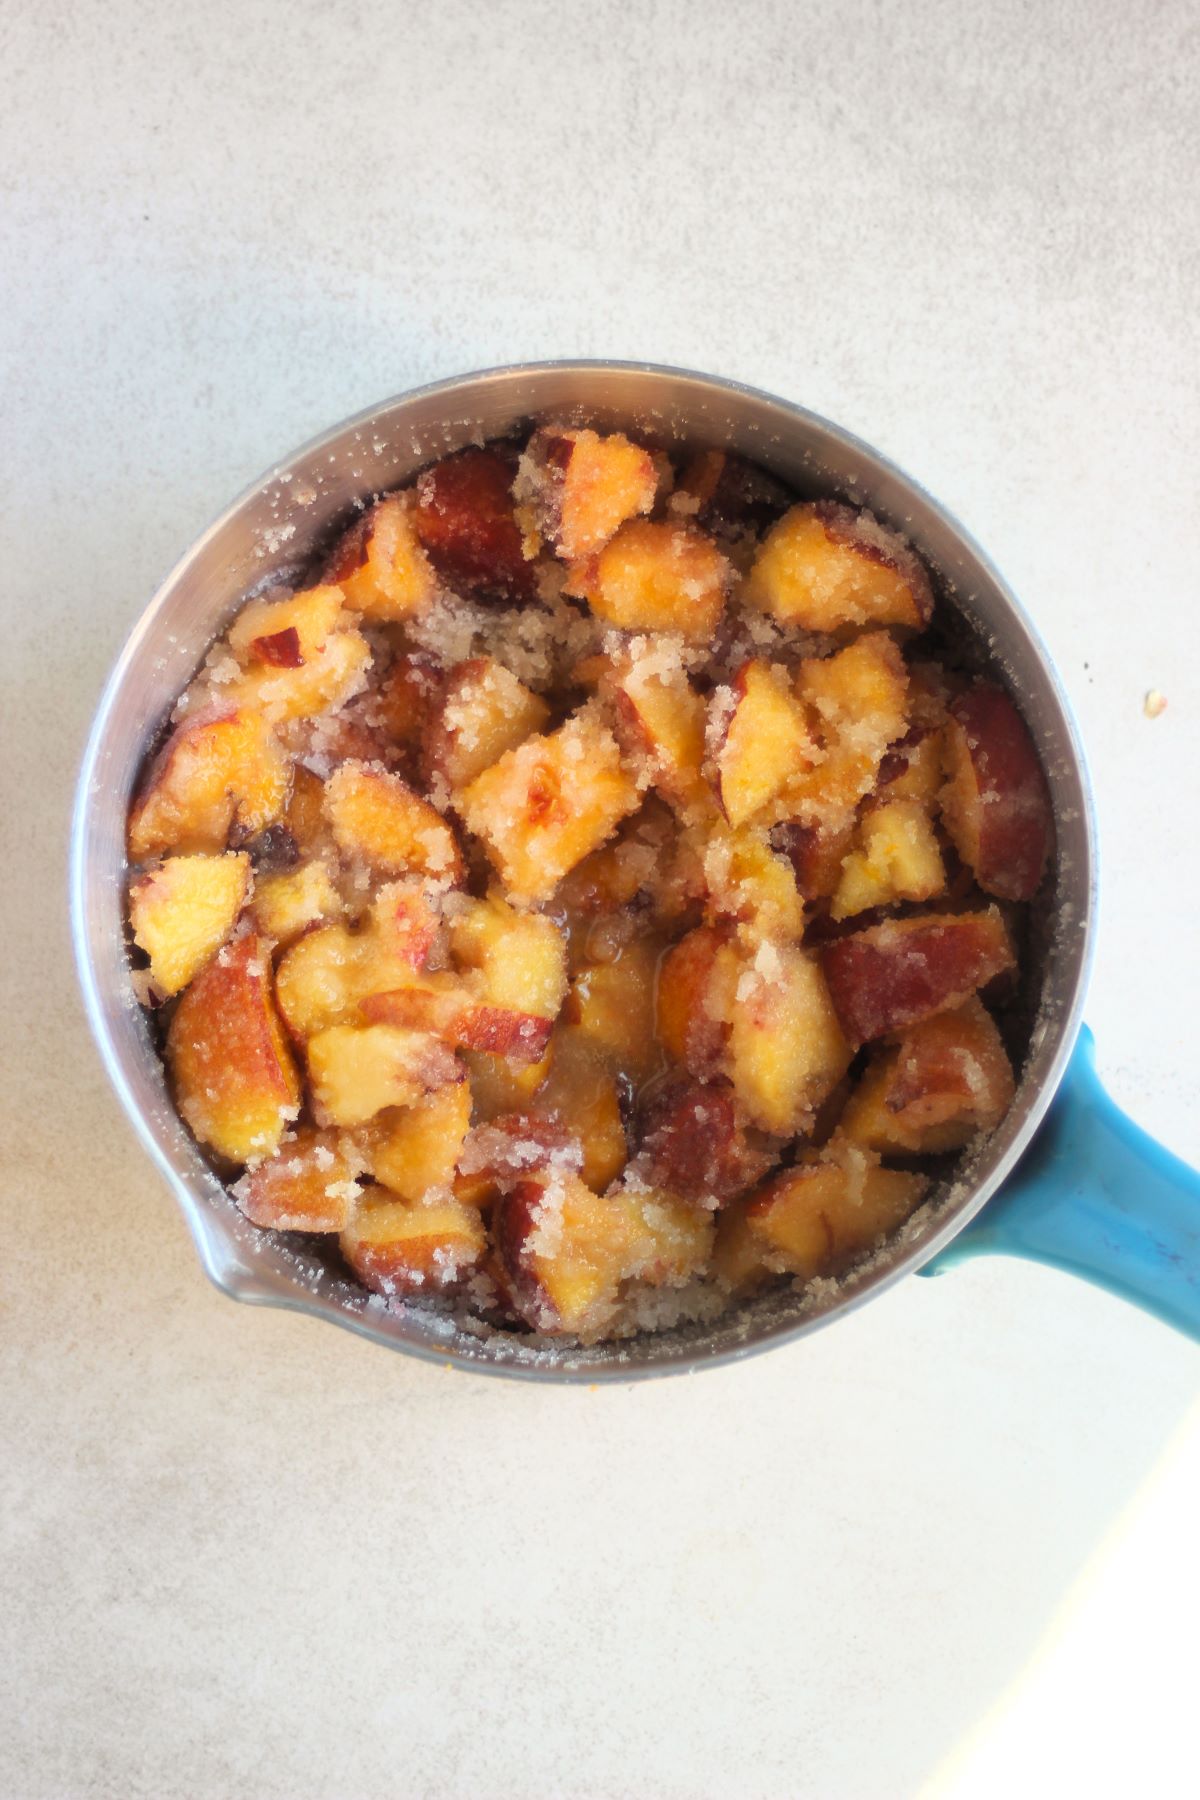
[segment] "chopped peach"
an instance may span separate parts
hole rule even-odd
[[[817,1109],[845,1072],[851,1056],[818,961],[812,954],[792,946],[764,944],[739,977],[735,990],[724,1070],[732,1081],[736,1096],[751,1121],[769,1133],[785,1136],[805,1130],[812,1124]]]
[[[380,888],[363,929],[352,931],[340,921],[317,928],[295,942],[280,960],[276,981],[278,1002],[289,1031],[299,1042],[335,1023],[352,1021],[363,998],[431,978],[421,973],[440,928],[424,897],[402,882]]]
[[[704,1273],[712,1253],[715,1233],[713,1213],[675,1194],[629,1181],[623,1195],[632,1212],[635,1224],[633,1252],[624,1268],[625,1279],[655,1287],[681,1285]]]
[[[799,940],[804,928],[804,909],[793,868],[787,856],[776,852],[764,832],[748,825],[735,832],[717,825],[708,835],[703,848],[703,868],[707,890],[706,909],[714,919],[735,921],[740,935],[748,944],[764,939]]]
[[[942,817],[956,848],[985,891],[1007,901],[1031,900],[1040,885],[1053,840],[1053,820],[1047,784],[1028,728],[1007,693],[991,684],[979,682],[952,701],[945,736],[947,780],[941,792]]]
[[[220,852],[234,833],[243,842],[280,817],[288,800],[289,767],[265,719],[250,709],[208,710],[184,719],[155,760],[129,817],[128,844],[130,860],[137,863],[171,851]]]
[[[486,1122],[506,1113],[522,1110],[531,1102],[548,1075],[553,1052],[549,1049],[539,1061],[530,1063],[487,1052],[466,1051],[464,1057],[470,1081],[476,1119]]]
[[[340,1249],[351,1269],[369,1289],[388,1297],[441,1290],[455,1285],[479,1266],[486,1249],[487,1237],[478,1211],[449,1198],[420,1203],[393,1197],[386,1188],[371,1189],[360,1202],[340,1236]]]
[[[228,642],[243,671],[230,696],[234,704],[256,708],[270,723],[303,719],[336,707],[360,687],[373,655],[365,639],[344,617],[342,591],[336,586],[326,585],[306,590],[282,600],[260,600],[244,605],[228,634]]]
[[[427,1033],[381,1024],[363,1026],[333,1025],[309,1038],[306,1050],[314,1110],[319,1122],[345,1127],[361,1125],[386,1108],[413,1105],[428,1092],[458,1079],[461,1070],[452,1051]]]
[[[620,1087],[612,1063],[578,1027],[566,1027],[554,1034],[548,1076],[539,1088],[534,1105],[538,1114],[557,1118],[566,1134],[579,1145],[582,1179],[593,1189],[602,1193],[625,1166],[629,1151],[623,1122]]]
[[[688,933],[665,954],[659,972],[656,1002],[657,1036],[669,1055],[700,1076],[715,1073],[725,1048],[740,970],[739,956],[727,930],[703,925]]]
[[[818,901],[832,896],[840,881],[843,862],[853,844],[855,828],[852,822],[841,823],[831,830],[821,824],[792,821],[780,825],[771,833],[771,839],[790,860],[798,891],[805,901]]]
[[[498,1200],[493,1229],[496,1248],[520,1314],[535,1328],[588,1336],[598,1335],[613,1316],[619,1284],[629,1265],[635,1261],[644,1235],[639,1216],[624,1196],[602,1197],[592,1192],[580,1178],[560,1169],[525,1179]]]
[[[835,502],[818,501],[794,505],[775,525],[760,548],[743,588],[746,600],[785,624],[820,633],[887,624],[920,630],[932,616],[933,598],[927,574],[907,543],[868,514]]]
[[[716,787],[725,816],[735,828],[750,821],[785,788],[796,773],[813,765],[816,750],[807,726],[804,709],[791,692],[785,670],[754,659],[737,671],[730,689],[718,689],[710,710],[709,745],[715,767]]]
[[[543,1055],[549,1031],[567,992],[566,946],[562,932],[552,919],[540,914],[518,912],[495,894],[485,900],[464,902],[450,923],[450,950],[459,968],[473,973],[477,978],[473,991],[482,1008],[490,1009],[521,1021],[530,1019],[545,1023],[545,1037],[533,1060]],[[513,1043],[477,1043],[472,1046],[511,1055],[517,1046]]]
[[[664,631],[704,643],[715,633],[732,579],[731,567],[713,540],[690,526],[635,518],[622,526],[595,559],[576,565],[571,574],[568,591],[586,599],[593,613],[610,624],[631,632]]]
[[[841,1025],[854,1045],[909,1026],[932,1014],[959,1005],[985,984],[1015,967],[1015,952],[998,908],[976,913],[927,913],[901,920],[889,920],[822,946],[822,965]]]
[[[380,1185],[410,1201],[422,1200],[432,1189],[449,1189],[471,1124],[471,1090],[466,1077],[449,1082],[404,1108],[381,1113],[364,1129],[360,1141],[369,1172]]]
[[[259,1164],[238,1183],[233,1192],[244,1215],[255,1225],[274,1230],[320,1233],[341,1231],[350,1219],[359,1190],[356,1178],[356,1164],[347,1154],[345,1145],[339,1133],[303,1126],[266,1161]]]
[[[870,632],[831,657],[802,662],[796,680],[797,697],[803,702],[820,744],[820,756],[788,780],[775,809],[778,818],[816,825],[831,837],[853,823],[858,803],[876,784],[881,763],[890,745],[906,730],[907,679],[903,659],[893,639],[885,632]]]
[[[905,735],[889,748],[880,763],[878,773],[879,798],[887,800],[902,799],[918,802],[928,813],[933,811],[942,780],[943,730],[915,723]]]
[[[522,684],[504,665],[489,657],[478,657],[451,668],[432,708],[423,741],[422,764],[427,781],[443,780],[452,791],[462,788],[514,747],[544,728],[550,713],[544,701]]]
[[[564,1017],[618,1073],[637,1086],[653,1072],[661,1060],[655,1036],[657,970],[662,951],[662,941],[645,933],[632,939],[612,961],[585,965],[573,981]]]
[[[678,660],[650,653],[631,658],[614,674],[608,686],[612,695],[619,737],[629,753],[645,757],[654,786],[673,804],[687,806],[705,795],[702,772],[705,744],[705,709],[703,700],[692,688]]]
[[[130,887],[130,919],[134,940],[150,957],[150,979],[162,998],[173,996],[187,985],[227,938],[246,899],[250,880],[250,858],[242,852],[218,856],[198,855],[172,857],[135,880]]]
[[[339,585],[348,607],[368,618],[383,621],[398,621],[424,612],[436,592],[436,578],[418,540],[413,521],[412,495],[392,494],[374,503],[338,540],[324,570],[324,580]]]
[[[590,429],[545,427],[532,434],[519,466],[514,492],[522,508],[527,508],[534,529],[553,546],[557,555],[570,563],[598,553],[623,522],[654,507],[659,478],[651,456],[620,433],[601,435]]]
[[[472,448],[450,457],[425,470],[416,483],[416,532],[430,562],[451,588],[516,601],[536,598],[532,563],[524,557],[522,533],[514,515],[511,491],[512,471],[507,458],[494,448]]]
[[[451,886],[462,879],[463,861],[453,832],[436,810],[397,775],[353,761],[341,764],[325,785],[324,806],[338,847],[344,853],[387,875],[414,871]]]
[[[328,865],[319,858],[301,863],[295,868],[259,877],[255,886],[253,905],[254,918],[260,930],[278,945],[288,945],[312,926],[336,919],[343,912],[343,902],[333,882]]]
[[[169,1027],[166,1046],[179,1110],[198,1140],[233,1161],[244,1162],[274,1153],[289,1121],[297,1115],[301,1093],[299,1080],[272,997],[269,947],[259,937],[249,933],[223,948],[196,976],[180,1000]]]
[[[973,997],[960,1007],[934,1015],[905,1029],[896,1044],[879,1048],[852,1096],[839,1124],[840,1135],[882,1154],[942,1153],[961,1149],[978,1134],[992,1130],[1008,1110],[1014,1094],[1014,1074],[997,1027],[981,1001]]]
[[[559,882],[586,854],[598,847],[639,804],[638,788],[623,766],[616,742],[600,721],[586,711],[573,716],[555,734],[530,738],[481,774],[459,795],[458,809],[469,830],[481,839],[514,901],[532,903],[547,899]]]
[[[377,686],[363,704],[376,732],[399,751],[410,754],[415,762],[429,732],[445,678],[444,668],[438,660],[425,652],[407,652],[397,657],[380,679]]]
[[[839,920],[902,900],[916,902],[932,898],[945,889],[945,872],[939,847],[927,813],[917,800],[886,800],[868,811],[860,824],[859,847],[846,856],[831,908],[832,918]]]
[[[638,1127],[639,1146],[632,1168],[648,1186],[668,1191],[684,1199],[720,1205],[744,1191],[765,1175],[774,1158],[768,1144],[747,1130],[728,1080],[702,1082],[679,1074],[657,1089],[640,1108]]]
[[[761,1242],[773,1267],[810,1279],[838,1273],[902,1224],[911,1215],[928,1190],[929,1181],[924,1175],[886,1169],[869,1153],[847,1144],[835,1150],[811,1154],[778,1176],[749,1200],[745,1214],[751,1233]]]
[[[749,1296],[780,1272],[769,1267],[766,1244],[752,1230],[747,1214],[747,1200],[738,1200],[723,1208],[717,1217],[716,1232],[712,1258],[712,1270],[720,1285],[731,1294],[741,1297]]]

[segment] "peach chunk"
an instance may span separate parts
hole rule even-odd
[[[752,1122],[771,1134],[787,1136],[810,1128],[820,1105],[845,1073],[851,1056],[818,961],[812,954],[793,946],[763,944],[752,962],[746,963],[736,985],[724,1069],[732,1081],[738,1101]]]
[[[250,880],[250,858],[242,852],[218,856],[199,855],[173,857],[136,879],[130,887],[130,917],[134,940],[150,957],[150,979],[161,997],[170,997],[183,989],[224,942],[234,924],[246,898]]]
[[[848,1144],[835,1150],[811,1154],[776,1177],[748,1201],[745,1217],[751,1233],[762,1244],[770,1265],[808,1280],[838,1273],[896,1229],[910,1216],[929,1189],[925,1175],[882,1168],[877,1157]]]
[[[686,807],[706,797],[702,773],[705,744],[705,705],[691,686],[678,657],[647,646],[647,639],[634,640],[636,654],[615,670],[606,687],[610,691],[622,746],[633,756],[645,758],[651,780],[660,793],[674,805]]]
[[[599,1196],[569,1172],[557,1169],[523,1180],[499,1199],[493,1221],[494,1242],[514,1301],[522,1317],[536,1329],[565,1332],[585,1337],[599,1335],[615,1311],[618,1286],[629,1264],[636,1259],[641,1234],[636,1213],[623,1196]]]
[[[715,768],[715,784],[725,816],[734,827],[747,823],[783,790],[792,777],[815,761],[815,747],[807,727],[804,709],[791,692],[785,670],[754,659],[737,671],[730,689],[717,689],[710,712],[709,745]]]
[[[1031,900],[1040,885],[1053,840],[1052,810],[1047,785],[1030,732],[1010,697],[995,685],[978,682],[951,702],[945,733],[946,783],[940,795],[944,824],[960,855],[985,891],[1010,902]]]
[[[930,814],[934,809],[943,775],[943,729],[914,723],[905,735],[889,748],[880,763],[878,771],[878,790],[881,800],[902,799],[916,801]]]
[[[573,716],[553,735],[532,737],[480,774],[458,797],[458,809],[468,829],[481,839],[513,900],[533,904],[549,897],[559,882],[584,856],[604,842],[639,803],[638,787],[623,765],[616,742],[600,720],[586,710]]]
[[[731,567],[713,540],[691,526],[639,519],[625,523],[595,559],[574,566],[567,590],[585,599],[597,617],[623,630],[672,632],[694,642],[710,641],[721,617],[732,578]]]
[[[397,775],[352,760],[339,765],[325,785],[324,806],[339,851],[384,874],[400,874],[413,871],[450,886],[462,880],[463,863],[454,833],[435,809]]]
[[[651,935],[641,933],[626,944],[611,961],[585,964],[575,977],[563,1016],[615,1071],[637,1086],[658,1068],[661,1057],[655,1041],[656,981],[663,942]]]
[[[724,1080],[701,1082],[687,1075],[675,1075],[645,1099],[639,1110],[638,1127],[639,1146],[631,1170],[649,1186],[716,1207],[741,1193],[763,1177],[774,1159],[767,1142],[747,1130],[730,1084]]]
[[[859,829],[859,846],[845,857],[831,909],[833,919],[838,920],[899,901],[919,902],[934,897],[945,889],[945,872],[939,847],[927,813],[917,801],[896,799],[885,801],[866,812]]]
[[[786,855],[776,853],[764,832],[750,826],[735,831],[717,826],[707,835],[702,852],[706,889],[706,912],[715,919],[736,922],[739,936],[749,944],[763,939],[800,939],[804,928],[804,910],[794,871]]]
[[[551,544],[559,557],[571,563],[596,554],[625,520],[653,509],[659,478],[651,456],[620,433],[601,435],[587,428],[544,427],[533,434],[520,461],[513,493],[537,532]]]
[[[545,1053],[551,1030],[567,991],[566,942],[556,922],[540,914],[518,912],[495,894],[485,900],[465,902],[450,923],[450,950],[458,967],[470,976],[471,1009],[460,1041],[470,1047],[535,1062]]]
[[[493,1053],[467,1050],[464,1055],[472,1092],[474,1117],[485,1123],[506,1113],[523,1110],[532,1100],[549,1074],[552,1058],[551,1049],[537,1062],[528,1063]]]
[[[382,1024],[363,1026],[333,1025],[309,1038],[306,1051],[314,1111],[319,1123],[350,1128],[364,1123],[388,1107],[412,1105],[430,1091],[460,1078],[460,1067],[452,1051],[429,1034]]]
[[[411,494],[391,494],[373,504],[337,541],[324,569],[323,580],[339,585],[348,607],[368,618],[381,621],[399,621],[422,613],[436,593],[436,578],[418,539],[413,520],[413,500]]]
[[[379,891],[365,927],[355,932],[337,921],[304,935],[287,950],[279,963],[276,984],[279,1007],[290,1033],[299,1043],[332,1024],[349,1020],[365,997],[417,981],[430,948],[429,926],[410,910],[411,892],[401,884],[390,884]]]
[[[660,967],[656,1000],[656,1034],[669,1055],[699,1076],[714,1075],[724,1051],[741,965],[737,950],[727,929],[705,925],[690,931],[667,952]]]
[[[416,530],[424,551],[438,573],[453,589],[515,601],[530,600],[536,597],[533,566],[524,556],[522,532],[514,515],[511,464],[503,454],[491,447],[467,449],[426,469],[416,481]]]
[[[831,657],[803,661],[796,676],[796,696],[804,704],[821,747],[813,766],[800,769],[787,783],[774,809],[777,818],[815,825],[831,837],[853,824],[859,801],[875,787],[880,767],[889,747],[907,728],[908,683],[903,658],[893,639],[885,632],[870,632]]]
[[[855,833],[853,822],[840,823],[831,829],[821,824],[792,821],[777,826],[771,833],[771,841],[790,860],[799,894],[807,902],[832,897],[840,881],[843,863],[853,844]]]
[[[364,702],[364,710],[375,731],[397,751],[409,754],[415,763],[429,731],[445,677],[442,663],[425,652],[407,652],[396,657]]]
[[[766,536],[742,590],[748,602],[787,625],[824,633],[869,626],[900,626],[920,630],[932,617],[933,597],[927,573],[905,540],[879,523],[872,515],[835,502],[821,501],[794,505]]]
[[[459,664],[450,670],[431,709],[422,747],[422,766],[427,782],[444,781],[452,791],[464,787],[508,751],[545,727],[550,711],[543,700],[523,685],[503,664],[490,657],[479,657]]]
[[[271,723],[307,718],[336,707],[360,687],[373,656],[365,639],[344,617],[342,592],[337,586],[325,585],[303,591],[285,599],[252,601],[242,608],[228,634],[229,647],[243,669],[229,697],[236,704],[254,707]]]
[[[628,1157],[628,1144],[624,1127],[619,1076],[611,1059],[577,1027],[558,1028],[552,1041],[549,1070],[533,1104],[536,1115],[557,1120],[570,1141],[578,1147],[582,1180],[594,1190],[602,1193],[623,1169]]]
[[[179,1110],[198,1140],[231,1160],[243,1163],[276,1150],[288,1122],[297,1115],[301,1094],[300,1083],[272,997],[269,948],[264,941],[251,933],[227,945],[195,978],[181,998],[168,1029],[166,1047]]]
[[[470,1128],[472,1106],[470,1085],[465,1077],[445,1084],[408,1106],[381,1113],[363,1129],[359,1142],[369,1171],[378,1183],[406,1200],[421,1201],[432,1189],[449,1189]]]
[[[1015,953],[999,909],[992,907],[982,913],[928,913],[901,920],[891,920],[823,945],[821,953],[823,967],[836,1010],[848,1038],[855,1046],[962,1003],[986,983],[1016,967]]]
[[[1005,1115],[1014,1095],[1013,1071],[997,1027],[982,1003],[974,996],[962,1006],[935,1015],[905,1029],[896,1044],[879,1048],[851,1097],[839,1126],[839,1135],[882,1154],[944,1153],[960,1149],[979,1133],[992,1130]]]
[[[485,1253],[488,1241],[479,1212],[450,1198],[419,1202],[397,1199],[384,1188],[368,1190],[338,1240],[343,1257],[366,1287],[388,1297],[443,1290],[453,1286],[477,1268]]]
[[[254,1225],[270,1229],[316,1233],[338,1232],[349,1222],[359,1190],[353,1165],[340,1134],[303,1126],[269,1158],[239,1180],[233,1191],[243,1213]]]
[[[251,709],[207,710],[189,717],[177,728],[153,763],[144,785],[131,810],[128,832],[129,859],[137,863],[173,850],[218,852],[224,850],[232,832],[243,842],[280,817],[288,799],[290,768],[266,721]]]
[[[297,867],[259,877],[255,886],[253,905],[254,918],[260,930],[277,944],[288,945],[312,926],[336,919],[343,910],[343,904],[326,863],[318,858],[300,863]]]

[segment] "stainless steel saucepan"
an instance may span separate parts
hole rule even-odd
[[[1119,1113],[1097,1085],[1080,1016],[1092,945],[1096,879],[1093,815],[1082,751],[1060,683],[1028,618],[982,550],[928,494],[869,446],[808,411],[763,392],[693,372],[637,364],[565,362],[509,367],[435,384],[385,402],[322,435],[272,470],[230,506],[177,564],[136,624],[104,691],[83,762],[73,827],[71,890],[74,942],[87,1012],[108,1072],[134,1126],[175,1193],[208,1276],[233,1298],[300,1309],[417,1356],[479,1370],[556,1380],[620,1380],[694,1370],[749,1355],[814,1331],[914,1270],[933,1272],[962,1255],[993,1249],[1033,1255],[1086,1274],[1200,1336],[1200,1179]],[[479,1339],[418,1305],[383,1306],[296,1242],[258,1231],[242,1219],[174,1110],[154,1041],[132,991],[124,926],[124,822],[140,764],[181,689],[250,587],[300,572],[311,548],[360,498],[405,482],[422,464],[470,443],[508,433],[531,419],[569,415],[603,427],[638,428],[660,442],[728,446],[766,467],[802,494],[829,494],[863,505],[908,536],[935,574],[943,607],[953,608],[1017,699],[1041,753],[1055,808],[1057,848],[1042,938],[1035,1023],[1012,1110],[967,1170],[887,1250],[841,1284],[764,1296],[716,1324],[584,1349],[537,1352],[515,1337]]]

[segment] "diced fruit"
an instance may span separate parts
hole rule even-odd
[[[626,631],[670,631],[692,641],[706,642],[715,632],[732,578],[732,569],[713,540],[691,526],[637,519],[624,524],[595,559],[577,565],[572,571],[568,590],[585,599],[597,617]]]
[[[812,954],[791,946],[765,944],[745,968],[735,989],[725,1067],[740,1103],[752,1122],[774,1135],[791,1135],[809,1128],[822,1101],[841,1078],[850,1062],[850,1050],[841,1031],[820,965]]]
[[[261,1228],[315,1233],[338,1232],[349,1222],[359,1191],[354,1169],[340,1134],[304,1126],[268,1160],[259,1164],[235,1186],[234,1193],[243,1214]]]
[[[462,663],[451,669],[433,706],[423,740],[422,765],[427,781],[444,780],[452,791],[465,786],[508,751],[544,728],[549,716],[547,705],[494,658],[482,657]]]
[[[441,915],[425,888],[417,880],[409,879],[391,883],[379,888],[371,905],[369,926],[372,946],[378,948],[389,960],[396,958],[414,970],[423,970],[442,947],[444,928]]]
[[[345,1127],[359,1126],[387,1107],[412,1105],[430,1091],[458,1079],[461,1070],[452,1051],[428,1034],[383,1024],[363,1026],[335,1025],[315,1034],[306,1045],[314,1108],[319,1122]]]
[[[931,898],[945,890],[945,873],[938,844],[926,811],[916,800],[888,800],[867,812],[860,826],[860,845],[845,858],[831,910],[835,921],[901,900],[916,902]]]
[[[792,865],[786,855],[775,853],[765,833],[751,826],[735,831],[717,825],[709,834],[703,847],[703,864],[707,893],[707,911],[716,919],[736,922],[739,936],[749,944],[764,939],[799,940],[804,928],[804,910]]]
[[[343,903],[324,861],[317,859],[301,863],[296,868],[260,877],[256,882],[253,904],[254,918],[260,930],[278,945],[287,945],[314,925],[336,919],[343,910]]]
[[[200,971],[181,998],[169,1026],[166,1045],[178,1107],[197,1139],[231,1160],[243,1163],[273,1153],[300,1104],[300,1083],[272,997],[269,947],[250,933],[228,945]]]
[[[441,927],[426,897],[407,883],[388,884],[378,891],[365,926],[355,933],[340,922],[321,927],[293,944],[280,961],[276,981],[279,1006],[290,1033],[300,1042],[332,1024],[351,1021],[364,998],[407,985],[450,980],[422,974]]]
[[[628,1156],[618,1081],[612,1062],[577,1026],[557,1030],[552,1045],[549,1073],[537,1093],[536,1112],[559,1119],[563,1131],[580,1147],[582,1180],[597,1192],[603,1192],[624,1167]]]
[[[466,1078],[452,1081],[404,1108],[379,1114],[364,1130],[360,1141],[370,1174],[384,1187],[410,1201],[420,1201],[433,1189],[449,1189],[471,1124],[471,1090]]]
[[[803,769],[788,781],[775,809],[778,818],[814,824],[831,837],[852,824],[859,801],[876,785],[879,768],[888,748],[906,729],[907,681],[903,659],[894,641],[885,633],[872,631],[829,658],[806,660],[799,669],[795,688],[820,741],[821,754],[812,767]]]
[[[486,1234],[478,1211],[449,1198],[425,1203],[396,1199],[383,1188],[370,1191],[359,1204],[339,1239],[343,1257],[366,1287],[388,1297],[442,1290],[455,1285],[478,1266],[486,1250]]]
[[[423,612],[436,593],[436,578],[418,540],[413,521],[412,496],[395,493],[376,502],[338,541],[327,563],[323,579],[340,586],[347,606],[370,619],[395,622]]]
[[[129,859],[137,863],[170,851],[220,852],[233,832],[244,842],[283,814],[289,791],[289,767],[266,721],[252,709],[201,712],[183,721],[152,765],[146,782],[131,811],[128,836]]]
[[[659,1065],[660,1053],[655,1041],[656,979],[663,943],[651,935],[642,934],[631,940],[612,961],[583,966],[573,983],[564,1015],[569,1023],[614,1069],[636,1087]]]
[[[530,904],[547,898],[573,866],[610,836],[620,821],[636,809],[639,799],[638,787],[623,766],[616,742],[599,720],[586,711],[573,716],[554,734],[531,738],[479,775],[459,796],[458,809],[467,826],[483,842],[512,899]]]
[[[688,1076],[675,1076],[656,1090],[640,1107],[638,1125],[639,1148],[632,1167],[641,1181],[685,1199],[719,1205],[741,1193],[763,1177],[774,1159],[768,1144],[748,1133],[728,1081],[699,1082]]]
[[[835,632],[845,628],[892,625],[921,630],[932,615],[933,599],[927,573],[904,540],[878,523],[871,515],[837,503],[820,501],[793,506],[770,532],[761,547],[744,585],[745,599],[785,624],[819,632]]]
[[[736,827],[750,821],[782,790],[796,773],[812,765],[816,750],[807,727],[804,710],[790,690],[785,671],[757,659],[744,664],[734,678],[731,689],[718,689],[710,712],[709,743],[715,767],[717,793],[728,821]]]
[[[416,757],[429,732],[445,676],[441,663],[427,653],[413,652],[397,656],[365,703],[374,728],[398,750]]]
[[[904,1031],[896,1044],[879,1048],[848,1103],[839,1126],[839,1135],[882,1154],[944,1153],[961,1149],[978,1134],[992,1130],[1008,1110],[1014,1094],[1014,1074],[997,1027],[979,999],[973,998],[960,1007],[929,1017]]]
[[[130,919],[135,942],[149,955],[151,981],[162,998],[170,997],[183,989],[226,940],[246,899],[250,878],[250,858],[244,853],[220,855],[174,856],[135,880],[130,887]]]
[[[916,724],[899,741],[891,746],[881,761],[878,773],[879,796],[884,800],[905,799],[917,802],[928,812],[932,812],[942,780],[943,740],[942,729]]]
[[[714,1073],[723,1054],[740,971],[740,961],[728,932],[712,926],[701,926],[684,936],[664,957],[660,967],[656,1003],[657,1036],[669,1055],[699,1076]]]
[[[772,840],[789,859],[794,873],[798,891],[805,901],[817,901],[832,896],[840,882],[843,863],[853,844],[855,829],[852,823],[843,824],[831,830],[817,823],[789,822],[778,826],[772,833]]]
[[[340,851],[387,875],[414,871],[451,886],[462,879],[463,863],[454,833],[434,808],[396,775],[354,761],[343,763],[325,783],[324,808]]]
[[[586,1340],[599,1335],[612,1320],[623,1280],[637,1280],[653,1285],[679,1285],[703,1269],[713,1244],[712,1216],[672,1196],[639,1189],[617,1189],[603,1197],[593,1193],[576,1177],[556,1169],[522,1182],[498,1201],[494,1227],[497,1249],[514,1303],[523,1317],[537,1329],[572,1333]]]
[[[744,1297],[748,1296],[780,1272],[769,1267],[765,1243],[752,1231],[747,1215],[747,1201],[739,1200],[725,1207],[718,1215],[712,1262],[713,1272],[721,1286],[735,1296]]]
[[[1013,946],[998,908],[976,913],[919,915],[903,920],[889,920],[822,946],[822,965],[842,1027],[854,1045],[909,1026],[932,1014],[959,1005],[985,984],[1016,967]]]
[[[261,600],[244,605],[228,635],[228,641],[243,670],[229,698],[240,707],[253,707],[272,723],[307,718],[338,705],[358,688],[372,659],[370,647],[344,616],[342,591],[336,586],[326,585],[306,590],[284,600]]]
[[[999,688],[981,681],[952,701],[945,733],[946,783],[941,792],[942,817],[956,849],[985,891],[1007,901],[1030,900],[1039,888],[1053,839],[1052,811],[1047,785],[1030,732],[1009,696]]]
[[[473,1048],[534,1062],[543,1056],[567,988],[566,943],[560,928],[550,919],[537,913],[519,913],[496,895],[485,900],[466,902],[450,923],[450,948],[458,967],[469,975],[470,1012],[458,1027],[460,1042]]]
[[[652,510],[659,480],[652,457],[619,432],[601,436],[591,429],[548,427],[534,432],[521,459],[514,491],[520,506],[527,508],[534,529],[553,546],[558,556],[571,563],[597,553],[626,519]]]
[[[847,1144],[836,1149],[811,1155],[776,1177],[746,1204],[746,1218],[751,1234],[760,1241],[772,1266],[810,1280],[841,1271],[904,1222],[916,1208],[929,1188],[924,1175],[882,1168],[875,1156]]]
[[[532,564],[524,557],[522,532],[514,516],[509,461],[493,448],[466,450],[425,470],[416,482],[416,532],[432,565],[452,588],[517,601],[536,598]]]
[[[763,470],[728,451],[706,450],[699,452],[684,469],[676,488],[671,509],[681,513],[689,511],[697,524],[726,538],[763,530],[784,512],[790,500],[786,489]],[[687,499],[694,503],[694,509],[679,503]]]
[[[677,657],[663,656],[653,652],[635,658],[615,672],[607,686],[612,695],[619,737],[626,751],[646,758],[649,775],[658,791],[675,805],[688,806],[705,794],[702,772],[705,744],[705,709],[703,700],[692,688]]]

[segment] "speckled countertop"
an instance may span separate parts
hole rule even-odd
[[[204,1283],[164,1187],[133,1142],[82,1029],[62,900],[70,786],[102,676],[158,578],[231,493],[313,431],[383,395],[438,376],[524,356],[612,355],[697,365],[793,396],[876,442],[945,500],[992,552],[1041,626],[1074,698],[1095,771],[1106,866],[1091,1017],[1115,1095],[1179,1151],[1200,1156],[1195,1070],[1197,666],[1197,205],[1188,128],[1200,63],[1186,5],[843,5],[229,4],[184,8],[9,1],[0,29],[8,80],[0,129],[3,628],[3,1193],[7,1219],[0,1307],[0,1794],[42,1797],[564,1796],[666,1800],[1187,1790],[1193,1703],[1170,1630],[1200,1602],[1192,1523],[1200,1480],[1200,1350],[1116,1302],[1046,1271],[1002,1262],[899,1288],[812,1342],[705,1378],[588,1393],[502,1385],[416,1366],[302,1318],[235,1308]],[[1161,719],[1142,715],[1148,687],[1169,697]]]

